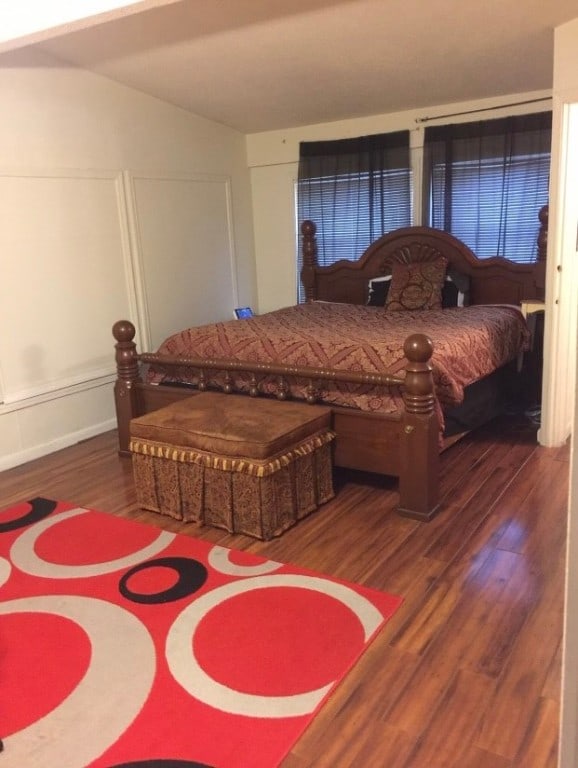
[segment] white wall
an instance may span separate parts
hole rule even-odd
[[[576,254],[576,225],[578,214],[578,111],[570,105],[578,101],[578,54],[576,50],[577,22],[573,21],[556,29],[553,89],[553,129],[547,274],[547,281],[544,353],[544,379],[542,403],[542,424],[539,434],[540,443],[547,446],[559,446],[565,442],[571,431],[574,400],[576,319],[578,296],[578,260]]]
[[[552,181],[553,213],[553,240],[549,245],[548,259],[554,255],[549,268],[556,269],[556,276],[549,274],[552,294],[557,293],[560,305],[547,321],[545,331],[548,340],[550,335],[551,350],[545,362],[550,372],[549,383],[545,382],[544,395],[550,400],[554,400],[561,385],[567,385],[562,394],[565,405],[564,417],[573,423],[571,452],[566,585],[566,602],[562,686],[562,708],[559,768],[574,768],[578,763],[578,442],[578,395],[575,384],[578,379],[578,370],[575,363],[578,359],[577,342],[576,311],[578,274],[576,266],[578,259],[576,239],[578,216],[578,18],[555,30],[554,81],[554,116],[558,129],[553,150],[553,177]],[[563,359],[558,361],[570,349],[571,378],[560,380],[568,366]],[[553,418],[553,425],[546,425],[553,436],[559,427]],[[561,371],[552,373],[553,366],[561,367]]]
[[[294,187],[298,171],[299,142],[336,139],[409,129],[412,150],[423,145],[423,123],[417,122],[418,118],[439,116],[472,110],[492,108],[478,114],[438,119],[437,124],[462,122],[474,119],[485,119],[547,110],[551,108],[551,93],[547,91],[520,94],[514,94],[478,101],[442,105],[425,109],[378,115],[335,122],[249,135],[247,139],[248,162],[251,170],[251,181],[254,206],[254,228],[258,286],[259,310],[264,312],[295,303],[297,280],[295,258],[295,245],[298,234],[295,213]],[[546,100],[512,107],[506,105],[542,98]]]
[[[561,728],[559,758],[559,768],[575,768],[578,764],[578,450],[575,437],[578,433],[578,394],[574,412],[573,435],[571,452],[568,531],[566,567],[565,622],[564,629],[563,656]],[[578,345],[575,352],[578,360]],[[578,367],[575,374],[578,380]]]
[[[126,316],[139,326],[141,339],[147,347],[181,326],[228,318],[238,303],[257,305],[250,184],[244,135],[97,76],[62,64],[31,48],[0,56],[0,211],[0,470],[115,426],[112,387],[114,367],[112,323]]]

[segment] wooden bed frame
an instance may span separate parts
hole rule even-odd
[[[434,411],[435,397],[430,359],[433,351],[432,341],[424,334],[413,334],[405,341],[404,350],[408,363],[403,377],[380,374],[296,367],[279,364],[251,364],[228,360],[164,357],[154,354],[138,354],[134,341],[136,330],[131,321],[119,321],[112,326],[116,345],[117,380],[115,384],[115,397],[121,455],[129,455],[129,420],[195,393],[188,387],[145,384],[141,374],[142,364],[153,364],[168,371],[177,366],[190,368],[198,374],[198,390],[206,389],[206,370],[225,373],[223,391],[228,394],[235,392],[235,371],[251,375],[250,396],[259,396],[259,380],[265,376],[276,376],[278,383],[276,395],[281,401],[287,398],[288,382],[293,376],[308,380],[307,401],[317,402],[320,382],[326,380],[384,385],[399,385],[403,387],[404,410],[398,414],[381,414],[333,406],[333,427],[337,434],[334,456],[334,465],[399,477],[399,510],[402,515],[426,521],[433,517],[439,507],[439,425]],[[449,266],[470,277],[470,304],[519,304],[525,299],[544,300],[548,210],[546,205],[539,213],[540,229],[537,243],[538,257],[535,263],[519,265],[499,257],[479,260],[469,248],[451,235],[428,227],[407,227],[384,235],[372,244],[357,262],[340,261],[328,267],[317,266],[316,226],[308,220],[302,224],[303,262],[301,277],[306,299],[366,304],[369,279],[389,274],[394,261],[423,261],[441,253],[449,259]]]

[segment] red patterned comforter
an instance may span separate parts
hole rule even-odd
[[[158,350],[158,354],[275,363],[352,371],[402,373],[406,363],[402,344],[410,333],[420,332],[429,335],[434,343],[433,365],[437,396],[441,406],[453,406],[462,402],[466,386],[484,377],[518,355],[527,344],[528,330],[524,319],[517,307],[502,305],[484,305],[442,310],[387,312],[382,308],[321,302],[285,308],[246,320],[235,320],[187,329],[167,338]],[[391,413],[400,409],[400,393],[365,385],[343,384],[328,382],[323,392],[323,403]],[[177,369],[171,377],[153,367],[148,374],[148,382],[186,381],[185,371]],[[290,389],[294,397],[304,396],[306,383],[298,382]]]

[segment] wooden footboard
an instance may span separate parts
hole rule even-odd
[[[129,425],[131,419],[193,394],[191,387],[152,385],[143,383],[140,364],[153,364],[166,370],[185,367],[197,373],[199,390],[208,389],[206,371],[219,371],[224,373],[223,393],[236,393],[235,373],[250,374],[249,396],[260,396],[259,382],[264,377],[276,377],[278,384],[275,396],[281,401],[288,397],[288,381],[295,378],[308,380],[307,402],[318,403],[323,380],[402,387],[405,407],[401,413],[393,415],[361,412],[345,408],[333,408],[333,425],[336,432],[335,465],[399,477],[400,514],[421,520],[430,520],[439,508],[439,423],[434,409],[435,399],[430,359],[434,348],[431,340],[423,334],[414,334],[406,340],[404,350],[408,363],[404,378],[383,374],[330,370],[261,363],[243,363],[232,360],[213,360],[163,357],[152,354],[139,354],[134,341],[136,331],[132,322],[123,320],[114,324],[113,333],[116,343],[117,380],[114,387],[119,439],[120,455],[129,456]]]

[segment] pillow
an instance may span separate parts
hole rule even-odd
[[[386,309],[392,311],[438,309],[442,308],[442,290],[448,261],[446,257],[441,256],[434,260],[425,262],[405,263],[395,262],[392,267],[392,280],[385,305]]]
[[[385,276],[371,279],[368,283],[368,294],[367,305],[383,307],[387,297],[391,282],[392,277],[390,274]]]
[[[464,307],[469,305],[470,280],[469,275],[460,272],[450,267],[447,271],[442,289],[442,308]],[[384,307],[388,294],[391,283],[392,275],[386,275],[374,278],[368,281],[368,292],[367,305],[371,306]]]
[[[442,290],[442,308],[460,307],[469,306],[469,301],[470,281],[469,276],[450,268],[447,272]]]

